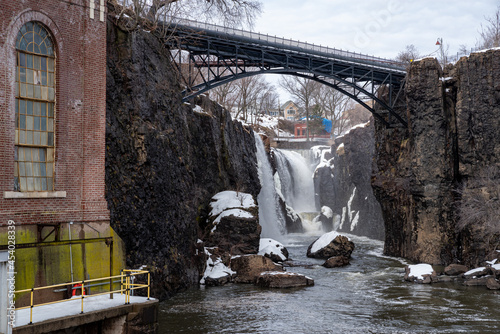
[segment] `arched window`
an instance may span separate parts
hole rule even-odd
[[[54,135],[55,131],[55,61],[54,46],[50,34],[44,26],[37,22],[27,22],[19,31],[16,42],[16,55],[17,59],[16,72],[16,86],[15,90],[16,100],[15,108],[16,116],[15,147],[15,174],[14,187],[16,191],[54,191],[54,174],[55,140]]]

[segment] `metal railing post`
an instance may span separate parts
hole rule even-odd
[[[148,293],[147,297],[149,298],[147,298],[149,301],[150,297],[150,273],[148,270]]]
[[[34,296],[34,287],[33,289],[32,287],[30,295],[31,293],[30,300],[31,298],[30,305],[30,320],[29,324],[32,324],[33,323],[32,320],[33,309],[34,305],[33,306]]]
[[[85,313],[83,311],[83,307],[84,291],[84,281],[82,281],[81,284],[81,314]]]

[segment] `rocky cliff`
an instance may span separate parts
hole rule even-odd
[[[255,152],[255,141],[252,131],[233,121],[228,113],[204,98],[197,100],[198,106],[194,108],[181,102],[180,88],[169,58],[169,52],[154,34],[142,30],[128,31],[122,30],[112,22],[108,22],[107,40],[107,99],[106,174],[107,198],[111,215],[111,224],[126,244],[128,267],[136,268],[147,264],[153,271],[154,296],[162,298],[176,291],[198,283],[204,262],[196,255],[204,253],[197,239],[202,237],[210,198],[220,191],[231,189],[250,193],[256,198],[260,189]]]
[[[498,201],[496,195],[498,184],[495,180],[500,163],[500,80],[500,50],[491,50],[483,53],[476,53],[461,59],[453,66],[448,66],[443,72],[436,59],[428,58],[411,64],[407,77],[406,93],[408,129],[387,129],[376,123],[376,149],[372,183],[377,197],[382,205],[386,225],[385,252],[390,255],[405,257],[418,262],[441,264],[460,262],[474,267],[488,258],[495,257],[499,240],[498,229],[492,228],[483,219],[467,213],[467,193],[480,193],[479,204],[476,211],[498,210],[498,205],[489,205]],[[489,183],[482,182],[485,169],[491,169]]]
[[[321,207],[326,206],[333,210],[334,217],[332,224],[336,224],[340,231],[366,236],[380,240],[384,239],[384,224],[380,205],[375,197],[371,186],[372,162],[375,148],[373,120],[363,126],[358,126],[345,135],[336,139],[329,152],[324,153],[323,163],[317,168],[314,174],[315,191],[318,195],[318,200]]]

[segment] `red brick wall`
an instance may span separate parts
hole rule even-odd
[[[94,19],[90,18],[89,0],[27,0],[23,1],[3,1],[0,13],[0,209],[0,226],[5,225],[10,218],[18,224],[24,224],[54,222],[109,221],[109,213],[104,195],[105,121],[106,39],[106,23],[99,20],[100,0],[95,1]],[[59,198],[13,199],[4,197],[5,192],[13,191],[15,112],[14,108],[15,58],[15,42],[18,31],[27,21],[38,21],[44,24],[52,34],[56,47],[56,142],[55,191],[66,191],[66,198]]]

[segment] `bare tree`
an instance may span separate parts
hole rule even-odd
[[[457,227],[460,231],[469,227],[474,227],[482,229],[486,233],[500,233],[500,225],[499,221],[500,213],[500,168],[493,166],[484,169],[476,176],[464,183],[458,191],[461,196],[461,200],[459,204],[459,219]]]
[[[481,25],[480,37],[479,46],[482,48],[491,48],[500,46],[500,4],[492,17],[485,18],[487,22],[486,26]]]
[[[324,116],[332,122],[332,134],[340,134],[344,129],[346,125],[347,119],[344,115],[344,113],[350,105],[350,99],[339,91],[325,85],[322,85],[316,97],[316,101],[322,107]]]
[[[306,121],[306,127],[308,128],[309,116],[311,109],[313,105],[316,94],[318,94],[319,88],[321,84],[315,81],[305,78],[293,76],[282,76],[279,82],[280,86],[284,89],[297,100],[300,106],[304,107],[305,111]],[[308,142],[309,140],[309,129],[306,130],[306,136]]]
[[[209,91],[211,99],[212,99],[228,110],[231,111],[235,104],[237,98],[237,94],[238,88],[234,81],[223,85],[218,86],[214,88]]]
[[[417,48],[412,44],[406,46],[405,50],[399,52],[395,60],[406,63],[410,63],[416,59],[420,58],[420,54]]]
[[[146,18],[151,22],[165,21],[169,17],[175,17],[191,19],[206,22],[221,23],[226,26],[233,27],[241,27],[245,25],[251,28],[255,19],[261,12],[262,6],[261,1],[255,0],[107,0],[116,3],[122,4],[124,9],[131,9],[136,19],[142,18]],[[130,16],[130,12],[126,13]]]

